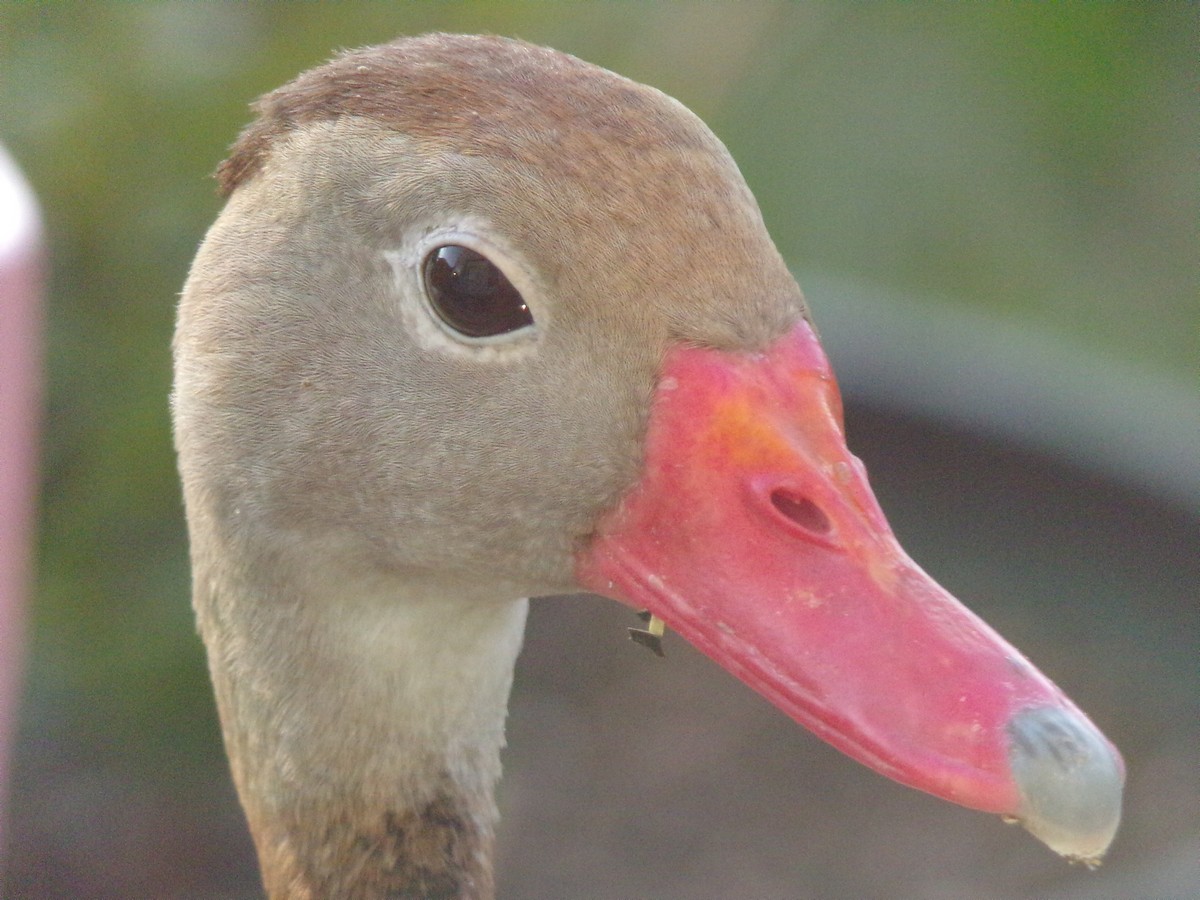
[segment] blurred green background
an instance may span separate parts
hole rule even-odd
[[[210,174],[248,117],[247,102],[341,49],[429,30],[503,33],[554,46],[663,89],[704,117],[738,160],[780,248],[800,277],[829,275],[888,294],[920,297],[929,309],[970,309],[1081,353],[1195,391],[1200,353],[1198,11],[1191,3],[954,4],[769,2],[709,3],[9,3],[0,4],[0,135],[41,197],[51,246],[52,272],[48,313],[48,387],[37,579],[3,896],[250,896],[253,874],[226,778],[200,646],[191,622],[185,538],[166,413],[174,303],[196,245],[220,207]],[[573,896],[605,896],[595,884],[581,884]]]

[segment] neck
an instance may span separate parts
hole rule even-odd
[[[372,584],[309,580],[301,586],[295,574],[250,584],[219,584],[197,577],[196,600],[200,629],[205,639],[234,778],[255,839],[268,895],[272,898],[401,897],[489,898],[492,894],[491,857],[496,810],[493,797],[513,668],[522,638],[527,602],[479,596],[480,591],[439,583]]]

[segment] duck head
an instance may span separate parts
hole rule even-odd
[[[472,609],[543,594],[591,591],[649,611],[800,723],[876,771],[956,803],[1015,818],[1062,855],[1094,861],[1107,849],[1119,819],[1123,766],[1116,750],[1056,686],[913,563],[898,545],[845,438],[838,390],[801,292],[766,232],[757,205],[728,152],[701,121],[668,96],[562,54],[511,40],[435,35],[345,54],[265,97],[219,174],[228,203],[199,252],[183,297],[177,339],[176,434],[192,532],[198,608],[231,745],[247,708],[286,682],[252,674],[297,663],[296,641],[277,640],[269,653],[249,646],[267,627],[235,628],[230,585],[270,578],[275,595],[371,596],[370,610],[309,600],[294,617],[385,620],[413,584],[463,597]],[[327,628],[311,641],[331,655]]]

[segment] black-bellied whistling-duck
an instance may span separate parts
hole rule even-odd
[[[344,54],[265,97],[218,174],[228,203],[199,251],[182,297],[176,340],[175,429],[191,536],[195,600],[233,771],[271,897],[491,896],[491,850],[507,701],[530,596],[588,590],[649,611],[801,723],[872,769],[951,801],[1017,819],[1060,854],[1091,862],[1104,854],[1118,823],[1124,769],[1117,751],[1054,685],[919,569],[899,548],[843,435],[839,395],[800,291],[766,233],[755,201],[722,143],[676,100],[567,55],[507,39],[433,35]]]

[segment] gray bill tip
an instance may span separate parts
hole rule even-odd
[[[1009,722],[1011,768],[1023,802],[1015,817],[1032,834],[1061,856],[1093,866],[1099,863],[1115,835],[1121,816],[1124,767],[1118,754],[1092,723],[1075,710],[1055,707],[1022,710]]]

